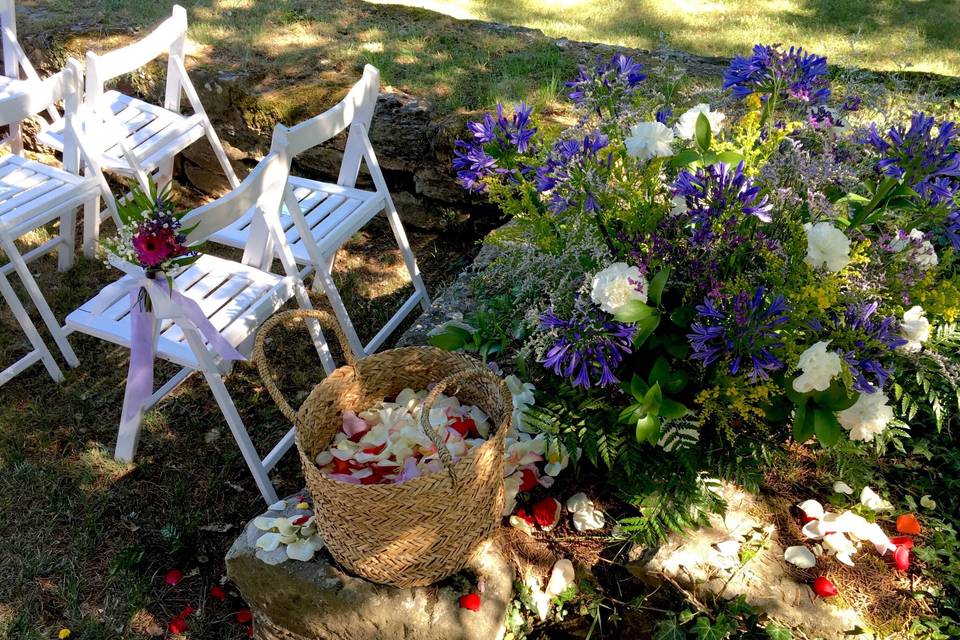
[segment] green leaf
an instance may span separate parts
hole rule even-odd
[[[731,630],[728,624],[724,624],[721,620],[722,614],[718,617],[717,624],[711,624],[710,620],[705,616],[698,617],[694,625],[693,630],[697,635],[698,640],[726,640],[729,636]]]
[[[842,431],[841,426],[834,412],[830,410],[817,407],[813,411],[814,421],[814,428],[818,441],[825,446],[833,446],[839,441]]]
[[[813,412],[809,409],[808,404],[805,402],[796,406],[794,415],[793,430],[795,440],[799,443],[807,441],[814,433]]]
[[[442,332],[430,337],[429,341],[431,345],[448,351],[452,351],[463,348],[473,340],[473,334],[465,328],[454,325],[449,325],[443,328]]]
[[[788,628],[772,623],[766,626],[765,631],[769,640],[793,640],[792,632]]]
[[[841,411],[850,408],[857,401],[858,394],[848,395],[846,389],[839,380],[834,380],[828,389],[822,392],[813,392],[812,396],[817,405],[833,411]]]
[[[734,166],[738,165],[740,162],[744,161],[744,155],[735,151],[725,151],[717,154],[717,160],[726,164]]]
[[[665,336],[663,340],[664,347],[668,353],[675,358],[681,359],[685,359],[689,353],[690,348],[689,344],[684,336],[674,333],[670,333]],[[678,372],[683,375],[685,387],[687,377],[686,373]]]
[[[659,313],[657,309],[638,300],[632,300],[618,309],[614,316],[619,322],[637,323],[648,319]]]
[[[675,419],[683,417],[689,413],[689,409],[684,405],[668,398],[663,398],[659,406],[658,415],[663,418],[670,419]]]
[[[637,332],[634,337],[634,345],[639,347],[650,337],[659,325],[660,321],[660,316],[658,312],[656,315],[636,323]]]
[[[631,393],[638,402],[643,400],[650,386],[638,375],[634,374],[631,380],[629,392]]]
[[[649,413],[657,415],[663,399],[663,394],[659,383],[656,383],[650,387],[643,399],[643,408]]]
[[[654,415],[648,414],[636,422],[636,438],[638,442],[649,442],[654,444],[659,440],[660,432],[660,419]]]
[[[661,302],[662,293],[670,275],[670,267],[666,267],[657,273],[650,282],[648,290],[648,298],[656,306],[660,306]]]
[[[764,414],[765,418],[768,422],[777,423],[785,421],[789,415],[792,405],[785,396],[776,396],[768,405],[764,407]]]
[[[671,371],[667,361],[663,356],[659,356],[655,362],[648,377],[648,381],[652,384],[657,382],[668,393],[673,394],[677,393],[685,387],[688,380],[687,374],[682,371]]]
[[[794,377],[784,379],[783,388],[786,395],[794,404],[798,405],[806,403],[811,394],[807,393],[803,393],[796,391],[793,385]]]
[[[697,145],[702,152],[708,151],[711,143],[711,129],[709,121],[704,113],[700,113],[698,116],[695,127],[695,138]]]
[[[675,308],[670,314],[669,318],[672,323],[680,327],[684,328],[688,327],[695,314],[694,308],[686,306]]]
[[[646,416],[646,412],[643,408],[641,404],[635,403],[625,408],[620,412],[618,420],[622,423],[632,424]]]
[[[696,151],[692,149],[684,149],[672,158],[668,164],[674,168],[679,168],[688,166],[698,161],[700,157]]]
[[[674,616],[658,622],[655,628],[652,636],[652,640],[686,640],[686,634],[681,625]]]

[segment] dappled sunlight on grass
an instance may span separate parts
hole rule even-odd
[[[828,0],[615,0],[604,2],[585,2],[576,0],[368,0],[377,4],[400,4],[426,8],[459,18],[489,20],[541,29],[549,36],[652,49],[664,44],[697,54],[727,56],[745,51],[756,42],[778,42],[801,45],[827,55],[840,64],[884,70],[910,69],[960,76],[960,59],[955,38],[960,26],[960,7],[954,3],[912,2],[882,3],[859,0],[832,3]]]

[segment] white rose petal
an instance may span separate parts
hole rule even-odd
[[[560,559],[554,565],[546,589],[546,593],[551,596],[555,596],[565,591],[575,580],[575,569],[570,560],[566,559]]]
[[[860,502],[865,506],[875,512],[892,510],[893,508],[892,504],[888,501],[882,498],[869,487],[864,487],[861,493]]]
[[[919,499],[919,504],[926,509],[932,510],[936,508],[936,502],[928,495],[924,495]]]
[[[807,235],[807,254],[803,262],[816,269],[825,267],[828,272],[835,273],[844,268],[850,261],[850,241],[841,230],[835,228],[828,222],[820,222],[814,225],[808,223],[804,225]]]
[[[816,565],[816,557],[810,550],[803,546],[791,546],[786,549],[784,553],[784,559],[788,562],[803,569],[812,568]]]
[[[302,539],[288,544],[286,548],[287,556],[291,559],[306,562],[311,560],[315,556],[316,549],[310,540]]]
[[[919,352],[922,347],[922,343],[926,342],[930,336],[930,324],[926,317],[923,309],[919,306],[914,306],[904,312],[900,328],[900,335],[907,340],[907,343],[899,348],[906,352]]]
[[[847,495],[852,495],[854,492],[853,488],[848,485],[842,481],[836,481],[833,485],[833,489],[835,492]]]
[[[258,529],[264,531],[268,531],[272,529],[274,525],[273,524],[274,518],[266,516],[257,516],[253,521],[254,526]]]
[[[872,441],[875,436],[883,432],[894,416],[892,407],[887,404],[890,398],[878,391],[870,394],[861,393],[854,405],[836,414],[841,425],[850,432],[849,436],[851,440],[860,441]]]
[[[815,500],[809,499],[796,506],[808,517],[811,518],[819,519],[823,518],[825,512],[822,504]]]
[[[656,157],[667,157],[673,155],[673,150],[671,146],[674,136],[672,129],[657,121],[639,123],[631,127],[629,136],[624,141],[628,155],[636,158],[643,162]]]
[[[273,551],[281,544],[281,534],[273,532],[268,532],[258,538],[255,545],[257,549],[261,549],[268,552]]]
[[[740,550],[741,543],[733,539],[728,539],[715,544],[716,549],[721,555],[728,556],[737,556]]]
[[[818,540],[824,537],[829,532],[829,527],[819,520],[814,520],[805,524],[802,529],[802,534],[807,538]]]
[[[801,375],[794,379],[793,384],[794,389],[800,393],[806,393],[812,391],[824,391],[828,389],[833,379],[841,373],[842,369],[840,356],[836,352],[828,351],[829,341],[819,341],[804,351],[799,357],[798,366],[802,371]]]
[[[602,529],[605,525],[605,519],[601,511],[593,508],[578,511],[573,513],[572,517],[574,528],[579,532]]]
[[[614,314],[628,303],[635,300],[646,303],[647,297],[647,282],[637,267],[618,262],[613,264],[599,272],[593,277],[591,287],[591,298],[601,309],[610,314]]]
[[[687,139],[693,139],[696,132],[696,123],[701,113],[706,116],[711,128],[711,133],[715,136],[721,129],[725,114],[710,110],[710,104],[702,103],[693,107],[680,116],[676,125],[677,134],[680,138]]]
[[[280,500],[268,506],[268,510],[273,511],[281,511],[285,510],[287,506],[285,500]]]
[[[566,507],[572,514],[582,510],[593,510],[594,507],[592,502],[585,493],[580,492],[571,496],[566,502]]]
[[[836,555],[839,561],[852,565],[849,559],[857,550],[855,546],[845,534],[838,532],[825,535],[822,542],[825,550],[829,553]]]

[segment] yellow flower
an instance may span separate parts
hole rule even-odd
[[[61,628],[58,634],[59,640],[65,640],[70,637],[72,632],[69,628]]]

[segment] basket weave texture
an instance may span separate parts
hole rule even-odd
[[[318,530],[333,558],[351,571],[371,581],[401,587],[430,585],[463,569],[481,541],[500,526],[503,504],[504,441],[512,411],[511,396],[504,383],[478,362],[466,356],[430,347],[407,347],[380,352],[336,370],[315,387],[296,413],[278,391],[263,352],[263,336],[277,323],[293,318],[330,318],[323,311],[291,311],[275,315],[262,328],[253,354],[272,398],[297,427],[296,442],[308,489],[314,499]],[[441,438],[426,424],[424,430],[436,444],[446,471],[421,476],[399,484],[356,485],[325,477],[314,462],[316,455],[328,448],[342,424],[343,410],[359,412],[408,388],[421,390],[437,382],[424,402],[423,423],[435,398],[442,392],[457,396],[461,403],[476,405],[489,416],[492,424],[490,438],[453,464]]]

